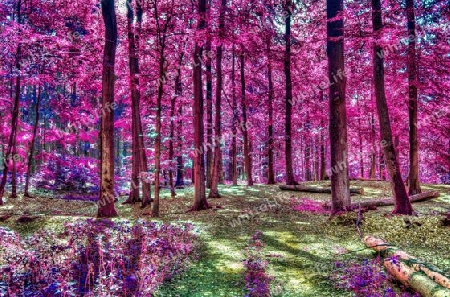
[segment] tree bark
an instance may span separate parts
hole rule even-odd
[[[27,197],[32,197],[29,193],[29,183],[31,175],[32,169],[32,164],[34,152],[34,148],[36,140],[37,132],[39,124],[40,112],[41,94],[41,90],[39,85],[38,87],[37,96],[37,100],[35,110],[36,116],[33,129],[32,140],[29,149],[27,164],[27,174],[25,184],[24,196]]]
[[[9,160],[11,159],[11,155],[13,151],[13,147],[15,142],[18,123],[19,114],[20,98],[21,80],[20,73],[21,44],[19,43],[17,48],[16,55],[16,65],[17,73],[15,89],[15,96],[13,106],[12,116],[11,131],[10,136],[8,142],[8,148],[6,153],[4,156],[4,165],[2,179],[0,185],[0,205],[4,205],[3,199],[9,168]],[[21,10],[21,5],[23,1],[19,0],[17,4],[17,9],[18,23],[20,24],[22,19]],[[12,155],[12,159],[14,159],[16,155]]]
[[[242,115],[243,123],[240,125],[243,133],[244,149],[244,155],[245,169],[247,177],[247,185],[252,186],[253,184],[251,154],[251,150],[249,136],[249,129],[247,121],[246,95],[245,67],[245,60],[244,53],[241,53],[240,58],[241,67],[240,71],[241,77],[241,101]]]
[[[140,108],[137,109],[139,110],[138,117],[138,128],[139,142],[140,164],[142,187],[142,199],[141,208],[145,208],[145,207],[150,205],[152,200],[151,197],[151,184],[150,179],[148,173],[148,164],[143,133],[142,122],[140,112]],[[137,27],[136,42],[135,40],[137,54],[136,55],[137,69],[139,69],[139,43],[142,30],[142,22],[143,10],[141,5],[141,1],[136,0],[136,7]],[[139,95],[140,99],[140,90],[138,84]],[[139,84],[139,77],[137,81]]]
[[[332,212],[335,213],[346,209],[351,203],[349,188],[348,163],[347,132],[347,116],[345,95],[346,87],[346,83],[344,59],[344,25],[342,13],[343,13],[343,0],[327,0],[327,33],[328,37],[327,46],[328,66],[329,64],[328,75],[330,84],[329,91],[330,123],[329,128],[330,142],[331,168],[336,172],[331,172],[332,204]],[[334,79],[335,76],[339,78],[338,80]]]
[[[207,126],[206,155],[206,182],[207,188],[211,188],[212,181],[213,159],[213,112],[212,105],[213,107],[212,96],[212,60],[208,54],[206,60],[206,102],[207,122]],[[206,43],[206,52],[209,53],[212,49],[211,44],[211,36],[209,32]],[[211,0],[208,0],[207,9],[208,18],[211,16]]]
[[[193,106],[194,139],[195,152],[194,161],[194,203],[191,210],[196,211],[207,209],[209,208],[205,193],[204,155],[204,130],[203,113],[204,106],[202,80],[201,60],[203,49],[199,42],[196,42],[194,54],[193,79],[193,91],[194,95]],[[202,31],[206,26],[205,16],[206,10],[206,0],[199,0],[198,3],[199,23],[198,21],[197,31]]]
[[[232,131],[232,149],[231,147],[232,155],[232,176],[233,186],[237,185],[238,174],[237,165],[237,126],[238,120],[237,103],[236,90],[235,71],[236,57],[235,52],[235,48],[233,45],[232,70],[232,104],[233,108]]]
[[[292,89],[291,64],[291,24],[292,2],[291,0],[286,0],[286,15],[287,13],[285,28],[285,39],[286,45],[285,50],[284,65],[284,69],[286,81],[286,105],[285,128],[285,150],[286,172],[286,185],[293,185],[297,184],[295,180],[293,169],[292,148],[292,100],[293,96]]]
[[[419,166],[417,126],[418,108],[417,74],[416,57],[416,40],[415,23],[414,0],[406,0],[407,25],[409,41],[408,50],[408,70],[409,92],[409,99],[408,103],[409,111],[409,183],[409,196],[421,192],[419,177]]]
[[[444,273],[437,268],[416,258],[411,256],[405,252],[381,239],[376,238],[372,236],[367,236],[363,239],[366,246],[375,250],[384,258],[383,265],[390,274],[404,285],[419,293],[424,297],[445,297],[450,296],[450,279],[444,275]]]
[[[164,84],[161,79],[158,88],[158,92],[156,108],[156,122],[155,155],[155,175],[154,188],[155,192],[154,197],[154,202],[152,208],[152,217],[158,217],[159,215],[160,180],[161,162],[161,126],[162,104],[162,99],[164,92]],[[159,67],[159,77],[162,78],[166,76],[165,65],[164,48],[160,48]]]
[[[177,174],[175,187],[180,188],[184,187],[184,176],[183,171],[184,173],[183,158],[183,150],[182,127],[182,119],[183,113],[182,102],[180,101],[178,109],[178,121],[177,134],[178,140],[177,138],[178,143],[177,162]],[[182,86],[181,79],[176,91],[180,97],[182,94]],[[181,69],[180,71],[180,79],[181,77]]]
[[[114,203],[114,112],[112,109],[114,105],[115,65],[115,60],[117,41],[117,27],[114,0],[101,0],[102,14],[105,26],[105,41],[103,59],[102,82],[102,106],[101,131],[100,135],[101,145],[101,171],[100,175],[101,185],[98,206],[98,217],[114,217],[118,216]]]
[[[222,59],[223,49],[222,44],[219,44],[217,48],[216,63],[216,70],[217,74],[216,83],[215,121],[215,135],[214,158],[212,172],[212,176],[211,189],[209,194],[209,198],[221,198],[218,190],[218,185],[220,181],[221,176],[221,172],[222,152],[220,147],[221,135],[221,107],[222,101],[221,102],[222,84]],[[225,22],[226,0],[222,0],[221,3],[219,21],[219,35],[221,39],[224,37]]]
[[[375,179],[376,177],[376,144],[375,146],[376,140],[376,136],[375,123],[373,114],[371,114],[371,118],[370,122],[371,128],[371,134],[372,140],[371,138],[372,144],[371,163],[371,165],[369,177],[371,179]]]
[[[396,205],[393,214],[399,214],[410,215],[414,212],[406,191],[402,178],[396,150],[393,142],[392,133],[384,85],[384,61],[382,47],[376,42],[383,28],[381,4],[380,0],[372,0],[372,20],[374,33],[376,38],[373,47],[373,55],[374,63],[373,68],[374,74],[375,90],[377,110],[380,124],[380,130],[382,139],[381,143],[384,150],[385,161],[386,161],[390,177],[391,188],[396,201]]]
[[[141,155],[140,151],[141,149],[139,139],[139,126],[140,109],[139,107],[140,99],[139,80],[137,76],[139,72],[138,58],[136,50],[135,35],[133,28],[134,13],[132,7],[132,0],[127,0],[126,4],[127,10],[127,20],[128,42],[129,65],[130,77],[129,79],[131,95],[132,131],[132,170],[130,188],[129,197],[123,204],[141,202],[140,193],[140,180],[139,180],[141,168],[141,161],[140,159]]]
[[[267,36],[267,49],[268,71],[268,85],[269,89],[268,96],[268,104],[267,102],[268,108],[268,179],[267,184],[272,185],[270,184],[275,184],[274,163],[274,139],[273,116],[273,111],[274,89],[272,73],[271,45],[271,36]]]

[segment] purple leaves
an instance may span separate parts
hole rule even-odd
[[[267,273],[266,271],[268,263],[267,261],[263,259],[263,254],[261,253],[262,245],[261,239],[262,233],[261,231],[257,231],[253,236],[246,251],[247,258],[243,262],[246,269],[244,275],[245,284],[245,288],[247,293],[245,296],[252,297],[266,297],[270,296],[270,283],[272,279]]]
[[[148,297],[162,282],[181,270],[186,266],[193,252],[195,236],[191,233],[192,227],[187,224],[178,226],[158,224],[147,222],[138,222],[133,225],[128,222],[115,223],[105,220],[88,220],[67,224],[63,235],[43,230],[26,239],[22,239],[15,232],[0,228],[0,269],[3,273],[0,279],[0,297],[5,292],[12,296],[82,296],[88,294],[94,296],[136,296],[138,293]]]

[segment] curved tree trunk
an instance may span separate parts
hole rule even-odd
[[[102,14],[105,26],[105,40],[103,60],[102,81],[102,106],[101,131],[100,135],[101,145],[101,162],[100,173],[101,183],[98,207],[98,217],[114,217],[118,216],[114,203],[114,115],[113,108],[114,104],[115,66],[115,60],[117,41],[117,27],[114,0],[101,0]]]
[[[329,67],[328,72],[329,81],[335,80],[330,85],[329,89],[330,115],[330,123],[329,128],[330,142],[331,168],[330,175],[332,194],[332,213],[344,210],[349,207],[351,202],[349,188],[348,165],[347,132],[347,117],[345,96],[346,86],[346,81],[344,63],[344,25],[342,17],[337,17],[343,14],[343,0],[327,0],[327,32],[328,36],[327,47],[327,51]],[[338,76],[338,80],[333,79],[334,76]]]
[[[380,0],[372,0],[372,20],[375,37],[376,38],[373,47],[373,55],[374,63],[373,67],[374,75],[376,101],[377,109],[380,125],[380,131],[382,139],[381,143],[384,150],[385,161],[386,161],[390,177],[390,181],[393,194],[395,198],[396,204],[393,214],[402,214],[409,215],[413,214],[413,209],[407,194],[402,178],[396,150],[394,145],[385,91],[384,80],[384,61],[382,48],[377,42],[377,38],[383,28],[381,4]]]
[[[25,184],[24,196],[27,197],[32,197],[29,193],[29,183],[31,175],[32,167],[32,163],[34,152],[34,148],[36,140],[38,126],[39,124],[40,111],[41,95],[41,90],[39,85],[38,87],[37,100],[35,110],[36,116],[33,129],[32,140],[29,149],[27,164],[27,172]]]
[[[414,10],[414,0],[406,0],[406,10],[408,22],[407,24],[409,40],[408,53],[408,68],[409,90],[409,99],[408,103],[409,111],[409,186],[409,195],[417,194],[421,192],[419,177],[419,165],[418,146],[417,125],[418,101],[417,82],[416,49],[415,15]]]

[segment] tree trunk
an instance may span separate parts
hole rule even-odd
[[[373,55],[374,63],[373,68],[374,74],[375,90],[377,110],[380,124],[380,130],[382,139],[381,143],[384,150],[384,154],[390,176],[390,180],[392,191],[396,201],[396,205],[393,213],[409,215],[413,214],[413,209],[408,197],[402,178],[396,150],[393,142],[392,133],[385,91],[384,80],[384,61],[382,48],[377,42],[378,37],[383,28],[382,17],[381,4],[380,0],[372,0],[372,20],[374,33],[376,38],[373,47]]]
[[[416,54],[416,40],[415,23],[414,0],[406,0],[406,10],[408,22],[407,23],[409,41],[408,52],[408,69],[409,91],[409,99],[408,103],[409,111],[409,183],[409,196],[421,192],[419,177],[419,167],[418,144],[417,128],[418,106],[417,77]]]
[[[41,90],[39,85],[38,87],[37,100],[35,110],[36,116],[33,129],[32,140],[29,149],[27,164],[27,174],[25,183],[25,187],[24,196],[27,197],[32,197],[29,193],[29,181],[31,176],[32,168],[32,164],[34,152],[34,148],[36,140],[37,132],[39,124],[40,111],[41,95]]]
[[[140,108],[138,108],[138,128],[139,142],[140,164],[142,187],[142,199],[141,208],[145,208],[151,204],[151,182],[148,173],[148,164],[143,133],[142,122],[140,112]],[[135,44],[137,53],[136,56],[137,69],[139,69],[139,63],[138,54],[140,37],[142,30],[142,22],[143,10],[141,5],[141,1],[136,0],[136,10],[137,24],[138,24]],[[139,92],[139,99],[140,97],[140,92],[139,85],[137,85]],[[139,77],[136,82],[139,84]]]
[[[174,185],[178,188],[180,188],[184,187],[184,178],[183,174],[184,170],[183,161],[183,147],[182,130],[183,124],[182,120],[183,112],[182,103],[180,100],[178,111],[178,121],[177,134],[178,140],[177,138],[178,143],[177,170],[176,184]],[[183,95],[182,94],[182,84],[180,79],[180,83],[177,90],[179,96]],[[180,78],[181,76],[181,69],[180,71]]]
[[[223,49],[222,44],[219,44],[217,48],[216,63],[216,69],[217,75],[216,82],[215,123],[215,131],[214,162],[212,170],[212,178],[211,189],[209,194],[209,198],[221,198],[218,190],[218,185],[220,181],[221,175],[221,169],[222,153],[220,145],[221,137],[221,108],[222,100],[221,102],[222,84],[222,57]],[[224,37],[225,21],[226,0],[222,0],[221,4],[219,20],[219,35],[221,39]]]
[[[291,66],[291,23],[292,1],[288,0],[286,2],[286,13],[287,13],[285,29],[285,39],[286,45],[285,50],[284,65],[284,69],[286,81],[286,106],[285,129],[285,150],[286,172],[286,185],[293,185],[297,184],[295,180],[293,169],[292,148],[292,107],[292,100],[293,96],[292,89]]]
[[[274,163],[274,140],[273,117],[273,111],[274,89],[272,74],[271,45],[271,36],[267,36],[267,49],[268,71],[268,85],[269,89],[268,98],[268,179],[267,184],[275,184]]]
[[[252,187],[253,183],[252,170],[251,157],[251,153],[249,136],[247,119],[246,98],[246,93],[245,70],[245,60],[244,53],[241,53],[240,58],[241,67],[240,71],[241,77],[241,103],[243,123],[240,125],[242,129],[243,134],[244,148],[244,157],[245,167],[247,178],[247,185]]]
[[[169,175],[169,179],[171,194],[171,198],[175,198],[176,195],[175,190],[175,186],[173,178],[174,172],[173,167],[174,161],[174,151],[175,129],[175,117],[176,101],[177,97],[181,96],[182,85],[181,84],[181,70],[182,69],[178,68],[176,77],[175,78],[175,95],[171,101],[170,124],[170,131],[169,154],[170,166]],[[183,57],[183,52],[180,57],[179,65],[181,65]],[[178,163],[177,166],[178,169]]]
[[[326,172],[326,165],[325,146],[325,142],[324,129],[323,129],[325,125],[323,119],[321,119],[320,126],[321,127],[320,132],[320,180],[325,180]],[[324,90],[320,89],[320,100],[323,101],[325,100],[324,95]]]
[[[12,153],[13,158],[12,159],[13,165],[12,169],[11,192],[10,198],[17,198],[17,157],[15,156],[18,156],[17,151],[17,133],[18,127],[16,127],[16,132],[14,136],[13,148]]]
[[[201,60],[203,49],[198,41],[197,43],[196,41],[194,54],[193,77],[193,91],[194,95],[193,106],[194,139],[194,147],[195,151],[194,162],[194,203],[191,210],[196,211],[203,210],[209,208],[205,193],[204,157],[204,130],[203,113],[204,106],[202,80]],[[202,31],[206,26],[205,20],[206,6],[206,0],[198,0],[199,17],[200,17],[197,28],[198,31]]]
[[[113,108],[114,104],[115,66],[115,60],[117,41],[117,27],[114,0],[101,0],[102,11],[105,27],[105,40],[103,60],[102,81],[102,112],[100,137],[101,143],[101,166],[100,170],[101,184],[98,206],[98,217],[114,217],[118,216],[114,203],[114,112]]]
[[[370,120],[371,128],[372,146],[371,161],[371,165],[369,177],[371,179],[375,179],[376,177],[376,134],[374,118],[373,114],[371,114],[371,122]]]
[[[237,165],[237,125],[238,121],[237,102],[236,92],[235,69],[235,63],[236,57],[235,52],[235,48],[233,45],[232,70],[232,104],[233,108],[232,131],[232,149],[231,147],[232,155],[232,176],[233,186],[237,185],[238,174]]]
[[[346,86],[346,82],[344,60],[344,26],[342,14],[343,12],[343,0],[327,0],[327,31],[328,37],[327,46],[328,64],[329,62],[328,77],[330,82],[334,80],[330,85],[329,90],[330,122],[329,129],[330,141],[331,169],[335,171],[330,173],[332,193],[332,212],[335,213],[346,209],[351,204],[349,189],[348,164],[347,133],[347,116],[345,96]],[[337,76],[338,80],[332,79]]]
[[[130,190],[128,199],[123,203],[132,203],[141,202],[139,180],[141,168],[141,161],[140,159],[141,155],[140,150],[142,149],[139,144],[139,123],[140,111],[139,107],[140,99],[139,80],[137,76],[139,70],[138,59],[136,49],[135,36],[133,28],[133,24],[134,14],[132,8],[132,0],[127,0],[126,6],[127,8],[127,20],[128,42],[129,65],[130,77],[129,79],[132,105],[131,107],[132,119],[132,169]]]
[[[159,76],[161,79],[158,85],[158,92],[156,108],[156,125],[155,152],[155,175],[154,188],[155,192],[154,199],[154,203],[152,209],[152,217],[159,217],[159,211],[160,183],[161,159],[161,126],[162,104],[162,98],[164,94],[164,84],[163,79],[166,74],[165,66],[164,47],[160,48],[159,67]]]
[[[4,165],[2,179],[0,185],[0,205],[3,205],[3,197],[7,179],[10,164],[9,163],[15,142],[18,123],[19,114],[20,96],[20,85],[21,81],[20,72],[20,66],[21,46],[19,42],[16,53],[16,68],[18,73],[16,79],[15,93],[15,97],[13,107],[12,116],[11,131],[8,143],[8,148],[6,153],[4,156]],[[20,25],[22,17],[21,12],[21,1],[19,0],[17,4],[17,11],[18,21]],[[12,159],[16,158],[13,154]],[[20,34],[20,28],[19,31]]]
[[[206,101],[207,109],[206,107],[207,117],[207,126],[206,155],[206,184],[208,188],[211,188],[212,181],[213,151],[213,113],[212,104],[213,106],[212,97],[212,59],[208,53],[206,63]],[[211,50],[211,37],[209,33],[208,35],[206,45],[206,52],[209,53]],[[208,11],[208,15],[212,15],[210,14],[211,6],[209,2],[207,9]]]

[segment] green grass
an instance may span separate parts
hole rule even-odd
[[[246,245],[250,237],[259,229],[263,232],[264,253],[269,261],[269,273],[274,277],[273,290],[276,296],[352,296],[349,292],[335,290],[327,277],[333,272],[335,261],[372,257],[374,253],[364,247],[355,229],[354,222],[356,214],[352,213],[330,220],[328,216],[303,213],[292,210],[289,200],[292,196],[301,198],[305,197],[325,201],[330,199],[330,194],[315,194],[296,192],[282,192],[275,186],[258,185],[251,188],[244,186],[220,186],[222,198],[208,200],[214,208],[200,212],[187,212],[192,203],[193,189],[189,188],[179,191],[175,199],[170,199],[170,193],[166,190],[162,190],[161,217],[156,220],[167,222],[191,222],[196,225],[201,242],[200,257],[185,272],[166,282],[154,296],[243,296],[242,263]],[[450,186],[427,185],[423,190],[438,190],[442,196],[429,202],[412,204],[419,216],[410,218],[415,224],[408,229],[402,217],[389,215],[393,207],[384,207],[365,213],[362,228],[363,233],[377,236],[397,245],[412,255],[423,259],[450,273],[450,229],[439,224],[443,214],[450,209]],[[63,223],[76,218],[84,218],[96,215],[96,205],[92,203],[68,202],[45,198],[26,199],[20,198],[0,208],[0,214],[15,212],[16,215],[3,224],[25,235],[30,234],[40,228],[62,229]],[[388,182],[352,182],[353,185],[365,188],[365,196],[352,196],[353,201],[391,196]],[[120,217],[133,220],[139,218],[148,218],[149,210],[141,210],[138,205],[132,206],[124,206],[117,204]],[[23,212],[31,214],[46,214],[34,222],[26,224],[19,224],[14,221]],[[254,212],[250,220],[243,220],[242,224],[233,227],[232,223],[239,215],[250,214]],[[261,206],[273,204],[276,197],[279,205],[278,209],[266,207],[266,212],[259,212]],[[310,185],[325,185],[330,182],[314,183]]]

